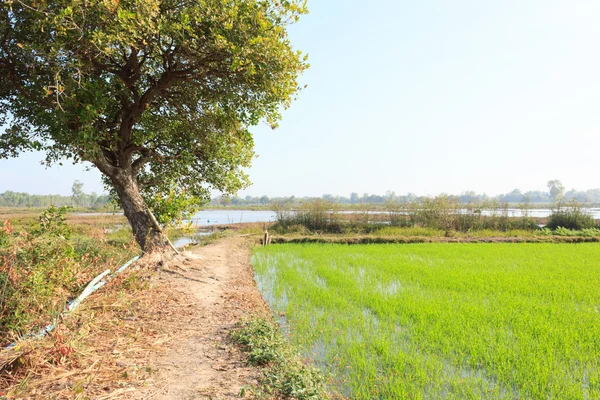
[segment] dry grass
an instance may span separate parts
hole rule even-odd
[[[95,213],[84,214],[70,213],[66,215],[66,222],[73,227],[76,232],[81,232],[92,229],[110,229],[120,224],[124,225],[128,223],[124,215],[114,214],[93,214]],[[39,215],[45,210],[36,208],[28,209],[16,208],[0,208],[0,220],[10,220],[16,229],[32,226],[38,224]]]
[[[93,227],[113,227],[118,224],[127,224],[127,219],[122,215],[117,214],[111,215],[78,215],[68,214],[66,221],[74,226],[81,225]]]
[[[190,301],[181,293],[163,288],[159,280],[160,275],[138,270],[129,273],[112,281],[109,287],[92,296],[50,335],[40,340],[25,339],[12,349],[0,351],[0,394],[10,398],[55,399],[109,399],[129,391],[134,391],[152,379],[156,370],[149,362],[150,354],[164,350],[164,345],[173,339],[173,335],[163,330],[161,321],[178,319],[193,312],[182,307]]]

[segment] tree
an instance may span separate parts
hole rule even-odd
[[[249,166],[253,155],[253,139],[248,128],[264,120],[276,128],[281,109],[289,106],[299,89],[297,78],[307,66],[306,56],[291,47],[286,28],[306,12],[305,0],[255,0],[233,1],[211,0],[64,0],[45,1],[7,0],[0,3],[0,123],[9,125],[0,138],[0,158],[17,156],[25,150],[45,150],[47,165],[69,158],[75,162],[89,162],[103,173],[106,186],[120,202],[141,248],[146,252],[165,247],[165,238],[151,210],[161,210],[169,215],[192,208],[209,199],[211,190],[232,193],[248,185],[248,178],[242,168]]]
[[[396,202],[397,200],[397,196],[395,192],[393,191],[388,190],[385,194],[385,201],[388,202]]]
[[[82,188],[83,188],[83,183],[77,180],[73,183],[72,188],[72,200],[75,205],[79,205],[79,206],[83,205],[85,195]]]
[[[231,197],[227,195],[222,195],[219,200],[220,205],[225,206],[229,205],[231,202]]]
[[[523,197],[523,194],[520,189],[514,189],[514,190],[509,193],[508,193],[503,196],[501,196],[503,200],[503,201],[511,203],[516,203],[521,201]]]
[[[260,200],[260,204],[265,205],[269,204],[270,200],[268,196],[264,195],[262,197],[261,195],[259,202]]]
[[[563,198],[564,198],[565,188],[562,183],[558,180],[551,180],[547,182],[547,186],[554,205],[558,209],[560,209]]]

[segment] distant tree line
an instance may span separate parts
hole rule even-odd
[[[219,196],[212,199],[210,205],[248,206],[267,206],[273,204],[281,204],[298,205],[319,199],[332,203],[346,205],[365,204],[384,205],[390,203],[407,203],[422,202],[432,197],[428,196],[418,196],[412,193],[398,195],[391,190],[382,195],[365,193],[361,195],[353,191],[349,197],[330,194],[325,194],[320,197],[271,197],[264,195],[260,197],[250,196],[241,197],[235,196],[231,197]],[[592,189],[585,191],[578,191],[574,189],[565,191],[560,181],[549,181],[549,191],[532,191],[522,192],[519,188],[507,193],[494,196],[489,196],[485,194],[479,194],[472,191],[463,192],[463,194],[448,196],[464,204],[491,201],[497,201],[497,203],[550,205],[556,203],[556,190],[560,193],[560,200],[566,202],[574,200],[580,203],[590,205],[600,205],[600,189]]]
[[[54,195],[33,195],[21,192],[6,191],[0,194],[0,207],[47,207],[52,205],[57,206],[69,206],[91,208],[100,208],[110,204],[110,197],[106,194],[98,194],[94,192],[88,194],[83,191],[83,182],[75,181],[72,187],[72,196]]]
[[[418,196],[412,193],[398,195],[391,190],[382,195],[365,193],[361,195],[356,192],[351,193],[349,197],[330,194],[325,194],[320,197],[301,197],[291,196],[287,197],[251,196],[219,196],[212,199],[209,204],[215,206],[268,206],[276,204],[299,205],[312,201],[319,200],[344,205],[358,205],[362,204],[383,205],[391,203],[421,203],[434,197],[428,196]],[[494,196],[468,191],[458,195],[451,195],[447,197],[463,204],[490,202],[517,204],[557,205],[575,200],[583,205],[600,205],[600,189],[591,189],[586,191],[566,190],[559,180],[548,181],[548,191],[531,191],[523,192],[517,188],[507,193]],[[106,194],[99,195],[94,192],[88,194],[83,191],[83,183],[75,181],[72,186],[72,192],[71,196],[55,195],[32,195],[25,193],[6,191],[0,194],[0,207],[46,207],[51,205],[58,206],[74,206],[92,208],[99,208],[108,205],[111,201],[110,196]]]

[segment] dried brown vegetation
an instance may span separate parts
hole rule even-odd
[[[132,390],[152,379],[155,371],[150,361],[149,355],[163,348],[164,344],[173,338],[174,333],[166,331],[161,322],[173,318],[180,318],[182,314],[181,305],[186,302],[185,294],[169,290],[159,285],[145,272],[135,271],[112,281],[109,288],[94,296],[60,324],[58,329],[45,338],[37,340],[31,339],[22,340],[14,347],[0,352],[0,393],[11,398],[35,398],[72,399],[84,394],[87,398],[108,399]]]

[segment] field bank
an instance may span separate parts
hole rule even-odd
[[[290,332],[290,338],[323,368],[331,372],[340,391],[351,398],[365,399],[376,398],[533,398],[590,399],[600,397],[600,269],[598,244],[513,244],[509,243],[475,244],[430,243],[403,245],[390,244],[355,246],[324,244],[284,244],[255,249],[253,257],[256,279],[265,298]]]

